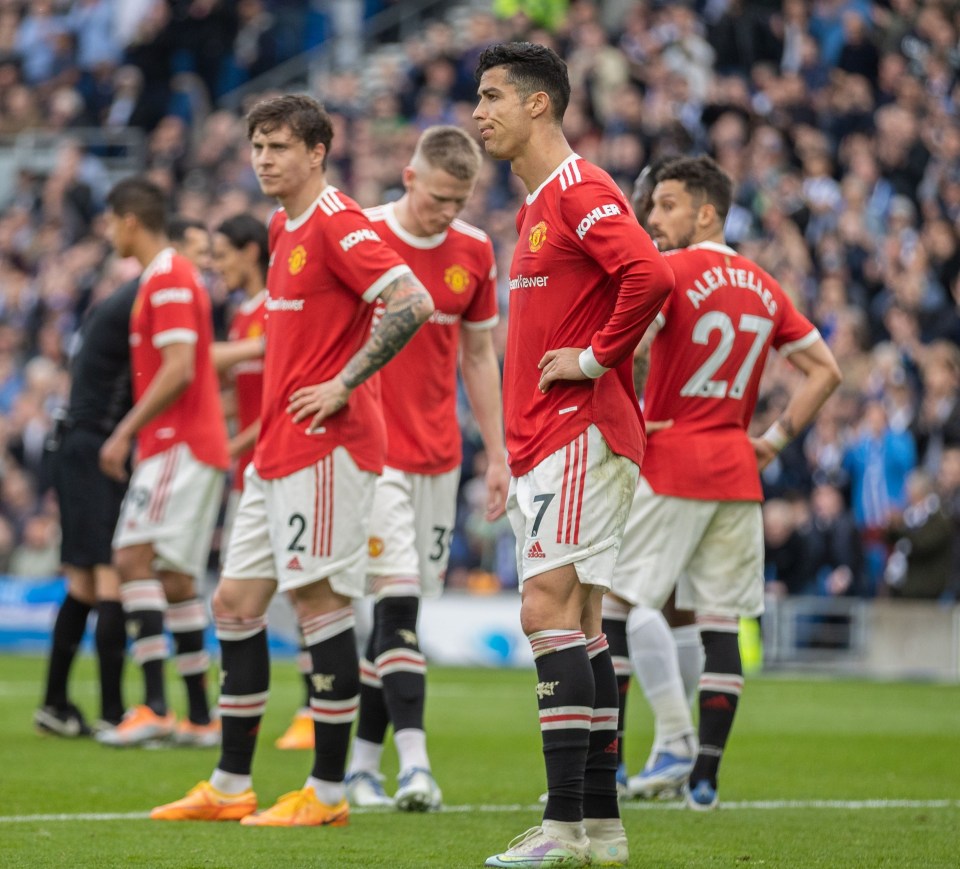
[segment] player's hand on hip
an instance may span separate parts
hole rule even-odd
[[[99,463],[101,471],[107,476],[118,481],[123,482],[127,480],[126,464],[131,452],[131,439],[120,433],[114,432],[103,444],[99,453]]]
[[[352,390],[343,383],[339,376],[320,384],[301,388],[291,395],[286,412],[291,415],[294,423],[298,423],[308,418],[312,417],[307,428],[307,434],[319,432],[323,420],[343,409],[347,404]]]
[[[538,367],[542,373],[539,383],[539,387],[542,392],[546,393],[554,382],[565,380],[570,381],[581,381],[589,379],[582,370],[579,361],[582,348],[573,348],[567,347],[547,351],[539,362]]]
[[[749,438],[754,449],[757,460],[759,472],[763,470],[778,456],[778,451],[765,438]]]
[[[505,507],[510,481],[510,473],[505,461],[489,462],[485,476],[487,495],[485,517],[487,521],[493,522],[505,513]]]

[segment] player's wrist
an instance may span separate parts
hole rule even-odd
[[[589,379],[597,379],[610,370],[597,361],[592,346],[589,346],[580,353],[578,360],[581,372]]]
[[[775,421],[760,438],[771,446],[775,453],[780,453],[787,445],[790,442],[791,438],[785,428],[779,421]]]

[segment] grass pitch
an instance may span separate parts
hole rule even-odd
[[[160,823],[146,819],[151,806],[177,798],[214,768],[216,750],[159,749],[112,750],[90,741],[41,738],[32,731],[31,715],[40,693],[43,664],[38,658],[0,657],[0,867],[224,867],[476,867],[541,817],[535,800],[544,787],[532,671],[431,669],[427,715],[431,759],[445,798],[445,811],[430,816],[356,810],[347,829],[246,829],[234,823]],[[960,866],[960,688],[946,685],[789,680],[749,677],[721,776],[721,810],[703,816],[663,803],[623,805],[633,867],[775,867],[785,869],[907,869]],[[300,701],[300,684],[292,661],[274,663],[272,694],[254,767],[255,786],[263,806],[303,783],[311,763],[307,754],[277,751],[272,745]],[[633,688],[626,746],[631,773],[643,765],[652,724],[639,689]],[[96,710],[92,660],[82,657],[75,676],[75,699],[91,717]],[[386,748],[388,789],[392,790],[397,767],[391,747]],[[140,697],[139,674],[130,671],[127,697]],[[178,700],[183,692],[171,673],[170,695]]]

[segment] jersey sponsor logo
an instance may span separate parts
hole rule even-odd
[[[295,555],[287,562],[286,567],[287,570],[293,570],[302,571],[303,568],[298,557]]]
[[[265,305],[266,309],[271,312],[278,311],[302,311],[304,308],[305,299],[273,299],[271,298],[266,300]]]
[[[291,275],[296,275],[300,273],[306,265],[307,259],[307,251],[303,245],[299,245],[291,251],[288,260],[288,270]]]
[[[373,241],[380,242],[381,240],[375,231],[371,229],[364,228],[352,232],[340,239],[339,243],[342,249],[346,252],[359,243],[363,241]]]
[[[530,232],[528,242],[530,251],[536,253],[543,247],[547,237],[547,225],[545,221],[541,221],[532,228]]]
[[[432,324],[443,325],[454,325],[460,321],[460,315],[456,314],[452,314],[436,310],[429,318],[428,322]]]
[[[619,215],[623,213],[620,207],[615,203],[609,203],[598,207],[591,210],[579,223],[576,231],[579,238],[583,240],[585,236],[596,223],[605,218]]]
[[[190,304],[193,300],[193,293],[191,289],[187,288],[167,288],[156,291],[150,295],[150,303],[154,308],[173,303],[178,304]]]
[[[525,557],[529,559],[546,558],[545,553],[539,541],[535,541],[528,550]]]
[[[384,541],[378,537],[368,537],[368,553],[370,557],[375,558],[379,557],[384,552]]]
[[[551,697],[555,695],[555,689],[559,684],[559,680],[554,681],[539,681],[536,687],[536,692],[538,699],[542,699],[545,697]]]
[[[548,276],[542,275],[524,276],[526,275],[519,275],[515,278],[512,278],[509,283],[509,287],[511,291],[519,289],[523,289],[539,287],[547,287]]]
[[[444,273],[444,282],[453,293],[458,294],[462,294],[468,289],[470,281],[470,276],[468,270],[460,265],[454,265],[447,268]]]

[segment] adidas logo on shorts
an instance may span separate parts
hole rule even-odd
[[[544,558],[546,557],[539,541],[535,541],[526,554],[526,558]]]
[[[286,567],[287,570],[296,570],[300,571],[303,569],[298,557],[294,555],[287,564]]]

